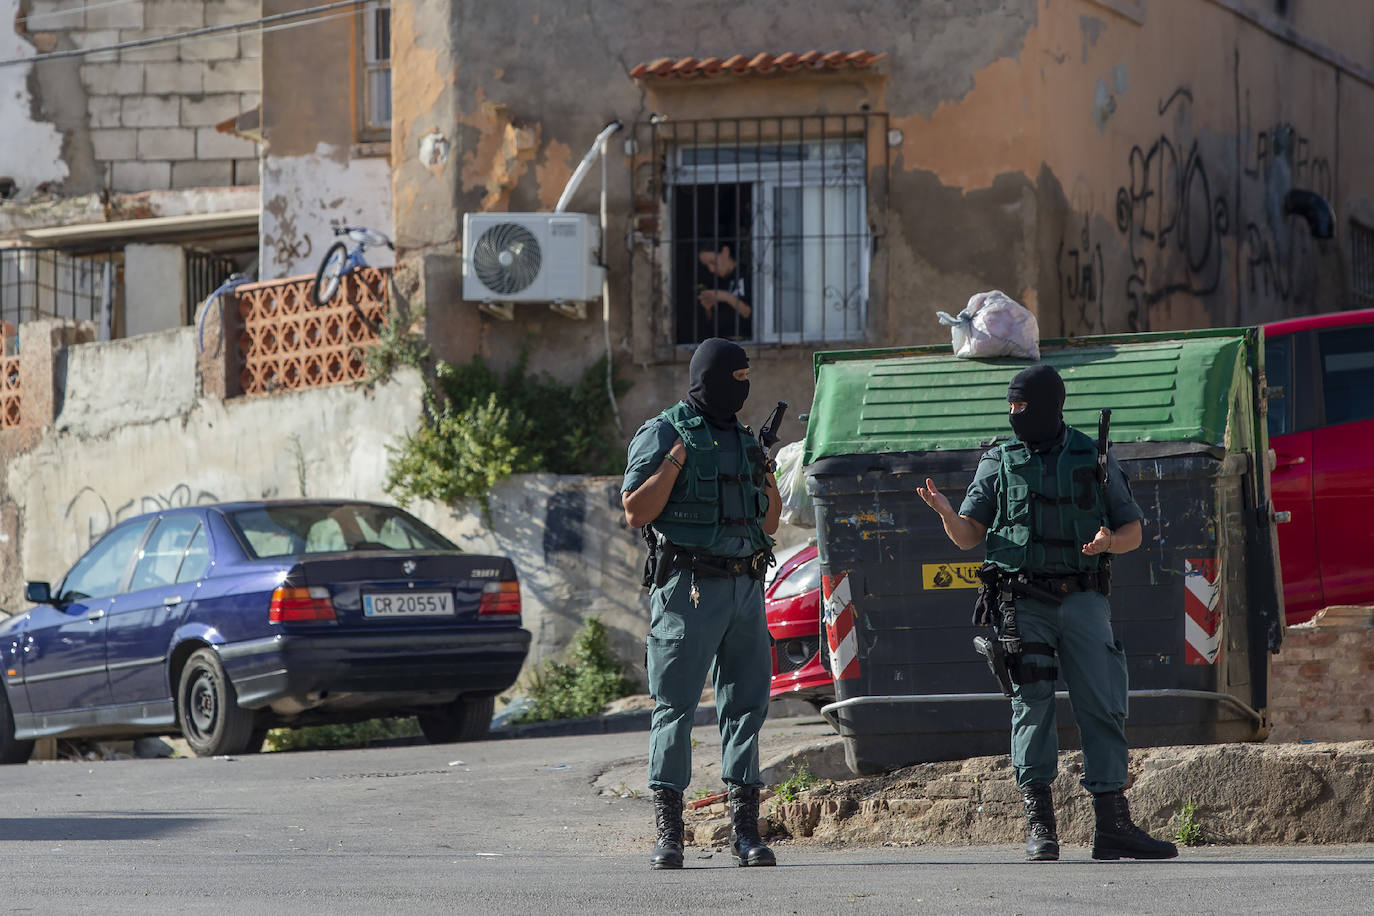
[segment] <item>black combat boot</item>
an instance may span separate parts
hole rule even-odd
[[[653,789],[657,837],[650,859],[650,867],[654,869],[679,869],[683,867],[684,830],[683,815],[683,794],[677,790],[661,787]]]
[[[1060,858],[1051,785],[1044,783],[1033,783],[1022,788],[1023,803],[1027,821],[1026,856],[1027,861],[1056,861]]]
[[[756,787],[730,786],[729,797],[732,824],[731,839],[731,848],[739,866],[776,866],[776,859],[772,850],[763,843],[758,830],[758,821],[760,798],[760,790]]]
[[[1094,860],[1114,860],[1122,858],[1145,859],[1169,859],[1177,856],[1177,848],[1173,843],[1154,839],[1134,824],[1131,819],[1127,802],[1123,791],[1115,791],[1095,794],[1093,803],[1096,817],[1096,824],[1091,855]]]

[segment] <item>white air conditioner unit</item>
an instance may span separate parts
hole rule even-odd
[[[536,302],[583,302],[600,297],[604,270],[596,261],[600,230],[596,219],[588,214],[560,212],[552,213],[469,213],[464,216],[463,243],[463,299],[485,303]]]

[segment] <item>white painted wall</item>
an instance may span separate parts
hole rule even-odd
[[[24,64],[0,68],[0,160],[0,177],[11,177],[17,184],[17,198],[27,197],[43,182],[60,181],[68,175],[67,164],[61,159],[62,135],[54,124],[33,118],[33,101],[27,83],[34,65]],[[18,12],[19,0],[0,0],[0,60],[32,57],[37,52],[33,46],[16,32],[12,25]]]
[[[326,251],[335,242],[331,227],[361,225],[394,236],[390,167],[386,157],[347,158],[347,153],[322,142],[312,155],[289,157],[267,156],[262,162],[261,191],[262,196],[260,278],[264,280],[315,274]],[[395,257],[389,249],[369,248],[364,256],[372,266],[393,266]]]
[[[186,251],[179,245],[128,244],[125,248],[125,335],[131,336],[178,327],[184,324],[182,310],[185,293]]]

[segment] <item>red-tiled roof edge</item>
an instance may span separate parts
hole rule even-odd
[[[713,57],[699,59],[692,57],[674,58],[660,58],[638,65],[631,70],[631,77],[637,80],[678,78],[687,79],[702,77],[762,75],[777,72],[815,71],[820,72],[847,69],[865,69],[888,56],[886,52],[874,53],[864,50],[822,52],[814,49],[803,53],[787,52],[776,55],[761,53],[750,56],[736,54],[727,58]]]

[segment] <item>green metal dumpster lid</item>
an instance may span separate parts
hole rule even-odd
[[[1011,376],[1032,363],[1012,358],[956,359],[948,345],[899,349],[826,351],[815,353],[815,396],[808,425],[803,459],[806,464],[837,455],[975,449],[1009,437],[1006,392]],[[1065,421],[1095,437],[1099,408],[1112,408],[1112,442],[1186,442],[1224,445],[1228,416],[1234,405],[1249,412],[1246,352],[1247,339],[1257,339],[1255,329],[1213,330],[1056,339],[1041,342],[1041,361],[1055,367],[1066,380]]]

